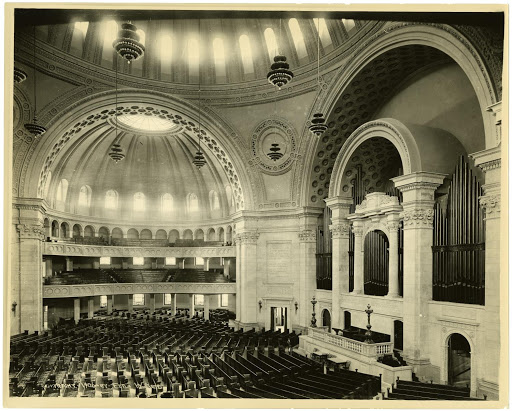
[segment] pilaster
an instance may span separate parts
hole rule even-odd
[[[256,307],[257,293],[257,242],[260,234],[255,230],[245,230],[247,231],[238,232],[235,238],[237,246],[237,263],[240,259],[240,270],[237,274],[237,303],[237,310],[240,309],[240,323],[257,323],[257,311]]]

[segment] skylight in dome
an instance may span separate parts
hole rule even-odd
[[[178,127],[175,123],[167,119],[163,119],[155,116],[150,116],[143,114],[127,114],[125,115],[118,116],[117,120],[119,124],[138,130],[142,131],[157,132],[169,131]]]

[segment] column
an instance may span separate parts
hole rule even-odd
[[[241,316],[241,294],[242,296],[241,289],[240,269],[241,255],[241,242],[235,238],[236,256],[236,322],[239,323]]]
[[[194,295],[195,294],[189,294],[190,301],[189,302],[189,318],[193,318],[195,313]]]
[[[72,272],[73,270],[73,261],[71,257],[66,257],[66,262],[65,260],[66,266],[66,271],[68,272]]]
[[[238,243],[240,243],[240,271],[236,273],[237,285],[240,283],[240,297],[237,296],[242,303],[240,305],[240,322],[244,325],[257,325],[258,306],[257,301],[257,272],[256,268],[257,258],[257,241],[260,234],[256,231],[251,230],[249,231],[239,232],[236,237]],[[237,254],[237,261],[239,258]],[[238,223],[237,230],[238,232]]]
[[[133,294],[128,294],[127,309],[129,313],[133,313]]]
[[[209,320],[210,299],[213,296],[209,295],[204,295],[204,318],[205,320]]]
[[[149,304],[149,309],[151,313],[154,313],[155,311],[155,294],[153,293],[151,293],[147,295]]]
[[[112,314],[114,305],[114,295],[107,295],[107,314]]]
[[[403,304],[404,356],[413,367],[415,372],[421,374],[420,366],[429,364],[426,345],[430,338],[429,333],[429,309],[428,304],[432,297],[432,258],[434,202],[434,193],[438,186],[442,184],[445,175],[437,173],[417,172],[411,174],[392,178],[395,185],[403,194],[403,210],[402,215],[404,223],[404,276]]]
[[[174,294],[172,294],[171,309],[171,313],[174,317],[176,315],[177,311],[177,295],[175,292]]]
[[[230,263],[230,259],[226,257],[224,257],[223,260],[223,271],[224,277],[227,277],[229,274]]]
[[[157,310],[163,307],[164,299],[164,294],[158,293],[159,294],[155,294],[155,310]]]
[[[399,280],[398,276],[399,272],[398,243],[399,215],[397,214],[389,214],[387,218],[387,225],[389,232],[389,278],[388,297],[399,297]]]
[[[471,154],[471,156],[475,161],[475,165],[479,166],[485,173],[485,183],[483,187],[483,195],[480,199],[480,204],[485,213],[484,221],[485,227],[485,319],[483,323],[485,328],[485,350],[490,354],[484,356],[479,364],[479,369],[483,376],[480,390],[488,395],[489,399],[498,399],[500,356],[500,340],[502,331],[500,331],[500,304],[504,302],[500,297],[500,283],[502,279],[500,275],[500,257],[507,254],[507,250],[503,249],[503,254],[500,253],[502,235],[506,239],[507,232],[506,227],[501,230],[501,163],[501,146]]]
[[[210,258],[208,257],[204,257],[204,271],[209,271],[210,262]]]
[[[52,258],[48,256],[47,255],[45,262],[46,276],[47,278],[51,278],[53,276],[52,263]]]
[[[364,273],[363,260],[364,252],[362,236],[363,234],[363,225],[362,221],[354,220],[353,224],[354,242],[354,287],[353,292],[356,294],[364,294]]]
[[[13,206],[13,220],[11,262],[12,266],[9,286],[11,291],[9,305],[16,303],[17,307],[11,318],[11,333],[16,334],[27,330],[31,333],[35,331],[41,331],[43,326],[43,282],[42,278],[43,266],[42,252],[44,237],[44,213],[46,212],[44,200],[23,199],[18,198]]]
[[[338,197],[327,198],[325,202],[332,212],[332,225],[329,226],[332,236],[332,305],[331,328],[343,328],[342,319],[340,314],[341,294],[349,292],[349,247],[350,225],[349,221],[347,220],[353,200],[351,197]]]
[[[75,298],[74,301],[74,319],[76,325],[79,322],[80,318],[80,298]]]
[[[91,319],[93,318],[94,314],[94,297],[90,296],[89,298],[88,296],[88,318]]]

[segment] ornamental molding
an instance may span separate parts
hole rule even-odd
[[[316,242],[316,231],[312,230],[303,230],[298,233],[299,241],[300,242]]]
[[[484,209],[486,218],[497,218],[500,216],[501,206],[501,194],[495,194],[493,195],[488,195],[479,197],[480,205]]]
[[[349,238],[351,227],[350,223],[346,222],[347,223],[341,223],[330,225],[329,228],[332,234],[332,238],[335,239],[345,239]]]
[[[273,283],[275,284],[268,283],[264,283],[262,288],[263,294],[262,299],[268,299],[274,297],[292,299],[293,297],[293,284],[287,283]]]
[[[44,240],[44,228],[43,224],[17,224],[16,229],[19,234],[19,238],[30,239]]]
[[[388,221],[386,224],[386,226],[390,233],[398,231],[398,230],[400,227],[400,221]]]
[[[482,163],[477,166],[482,169],[485,172],[492,170],[501,168],[501,158],[497,159]]]
[[[352,231],[356,237],[360,237],[362,236],[364,231],[364,227],[362,226],[354,226],[356,225],[352,226]]]
[[[245,244],[256,244],[258,240],[260,234],[258,232],[254,231],[248,231],[246,232],[240,233],[235,236],[236,242],[236,243]]]
[[[433,228],[434,210],[432,209],[409,209],[404,211],[399,215],[403,220],[404,224],[404,228]]]
[[[414,190],[426,190],[434,192],[439,187],[439,183],[427,182],[414,182],[412,183],[411,183],[396,187],[402,192],[402,193]]]
[[[236,294],[236,283],[113,283],[109,284],[70,285],[43,285],[43,298],[57,298],[80,297],[106,295],[117,295],[143,293],[171,293],[226,294]]]

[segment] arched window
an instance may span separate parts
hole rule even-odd
[[[223,40],[220,38],[215,38],[213,42],[213,47],[214,59],[216,79],[220,79],[226,77],[226,68],[224,48]]]
[[[51,181],[52,175],[51,171],[49,171],[47,176],[46,179],[45,184],[43,190],[43,197],[46,198],[47,198]]]
[[[80,187],[80,189],[78,203],[79,206],[88,207],[90,207],[91,203],[92,192],[91,188],[87,185]]]
[[[75,55],[81,56],[83,49],[84,44],[86,35],[88,28],[89,22],[75,22],[74,27],[73,33],[70,45],[70,52]]]
[[[66,179],[62,179],[59,183],[57,189],[56,197],[56,201],[59,202],[65,203],[66,202],[68,187],[68,182]]]
[[[226,190],[226,194],[228,202],[229,205],[230,203],[230,206],[234,206],[235,204],[235,200],[233,194],[232,189],[230,185],[226,185],[225,190]]]
[[[191,213],[198,212],[199,210],[199,204],[197,195],[194,193],[189,193],[187,197],[187,204],[188,212]]]
[[[74,28],[74,32],[80,32],[83,38],[85,39],[85,35],[86,36],[89,24],[89,22],[75,22]]]
[[[140,38],[140,44],[141,42],[144,46],[145,44],[145,31],[141,29],[139,29],[135,32],[138,34],[139,34]]]
[[[117,209],[118,205],[118,193],[114,190],[109,190],[106,192],[105,199],[105,208],[114,210]]]
[[[188,52],[189,76],[192,77],[197,77],[199,74],[199,64],[200,52],[199,48],[198,39],[192,38],[188,40],[187,50]]]
[[[273,61],[274,58],[278,53],[277,43],[274,32],[272,28],[268,28],[264,31],[264,35],[270,60]]]
[[[115,20],[110,20],[103,23],[103,44],[102,59],[112,61],[113,54],[113,50],[112,43],[116,39],[118,30],[118,25]]]
[[[215,210],[220,209],[220,205],[219,196],[217,192],[213,190],[209,193],[210,206],[211,210]]]
[[[161,72],[169,75],[171,72],[172,50],[172,39],[170,35],[166,34],[161,36],[159,40],[160,44],[160,50]]]
[[[162,213],[167,214],[169,214],[173,212],[173,197],[170,193],[166,193],[162,195],[161,200],[161,209]]]
[[[329,33],[325,20],[326,19],[320,18],[322,19],[313,19],[315,27],[316,27],[318,36],[320,37],[320,41],[322,45],[323,48],[325,48],[332,44],[332,40]]]
[[[347,32],[349,32],[353,29],[355,28],[355,24],[354,20],[350,19],[342,19],[342,23],[343,23]]]
[[[307,56],[307,52],[304,41],[302,32],[298,23],[297,19],[293,18],[289,20],[289,26],[295,46],[298,58],[301,59]]]
[[[243,68],[244,74],[249,74],[254,73],[254,67],[253,62],[252,51],[249,38],[246,34],[240,36],[239,40],[239,44],[242,58]]]
[[[134,200],[133,207],[134,211],[144,211],[145,209],[145,196],[143,193],[139,192],[138,192],[134,194]]]

